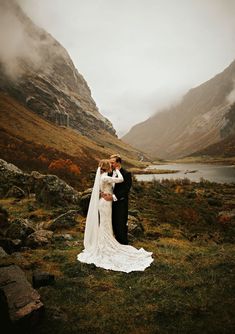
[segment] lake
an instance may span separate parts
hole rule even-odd
[[[223,183],[235,183],[235,166],[210,164],[190,163],[181,164],[179,163],[170,163],[172,164],[156,165],[151,165],[146,169],[159,169],[170,170],[174,171],[178,170],[178,172],[167,173],[161,174],[136,174],[135,176],[138,181],[151,181],[154,179],[158,180],[167,179],[179,179],[187,178],[194,182],[200,182],[201,178],[205,179],[212,182]]]

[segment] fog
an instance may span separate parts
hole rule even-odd
[[[101,113],[111,121],[120,136],[127,132],[133,125],[144,120],[156,112],[180,99],[187,90],[204,82],[225,69],[235,59],[235,0],[229,0],[66,0],[19,0],[18,2],[35,23],[44,28],[50,33],[66,48],[79,72],[83,75],[91,89],[93,97]],[[21,38],[16,36],[17,44]]]

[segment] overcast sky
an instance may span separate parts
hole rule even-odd
[[[101,113],[111,121],[119,136],[125,134],[133,125],[146,119],[158,110],[175,102],[189,89],[198,85],[209,79],[226,68],[235,58],[235,0],[39,0],[20,0],[18,1],[32,19],[50,33],[66,48],[79,72],[83,75],[92,91],[92,95]]]

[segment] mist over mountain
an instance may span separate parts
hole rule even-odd
[[[115,135],[115,131],[109,120],[102,116],[99,112],[95,102],[91,96],[91,92],[85,80],[75,67],[67,51],[48,33],[34,24],[29,17],[26,16],[16,1],[12,0],[8,1],[0,0],[0,7],[0,89],[8,93],[34,112],[47,119],[58,124],[73,127],[81,133],[88,135],[95,129],[103,128],[110,133]]]
[[[32,21],[22,10],[15,0],[0,0],[0,152],[0,158],[13,163],[25,170],[36,170],[58,174],[74,185],[81,184],[88,173],[96,168],[98,160],[117,152],[121,154],[127,165],[131,165],[138,160],[139,152],[117,138],[115,130],[110,121],[100,113],[91,95],[90,88],[85,80],[75,67],[68,53],[63,46],[48,33],[36,25]],[[51,169],[54,165],[58,169]]]
[[[134,126],[122,139],[126,142],[136,147],[145,151],[153,157],[158,157],[168,159],[179,158],[203,149],[210,145],[219,142],[227,136],[235,133],[234,128],[234,124],[233,111],[231,111],[231,106],[235,100],[235,61],[233,61],[225,70],[206,82],[197,87],[190,90],[182,99],[180,103],[168,109],[154,115],[145,121]]]

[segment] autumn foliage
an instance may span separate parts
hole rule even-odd
[[[60,159],[56,160],[53,160],[50,164],[48,168],[49,170],[54,171],[69,172],[73,174],[78,175],[80,174],[80,170],[79,166],[74,163],[69,159]]]

